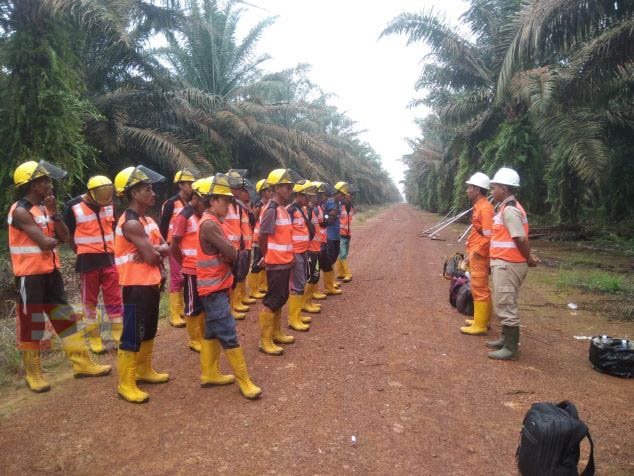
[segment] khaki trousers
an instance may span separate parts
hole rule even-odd
[[[528,271],[528,267],[527,263],[513,263],[497,259],[491,259],[493,304],[495,313],[502,325],[507,326],[516,327],[520,325],[520,319],[518,314],[517,303],[520,287],[526,276]]]

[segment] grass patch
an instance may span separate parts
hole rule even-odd
[[[353,228],[355,223],[361,224],[368,220],[387,208],[388,206],[384,205],[370,208],[369,209],[365,209],[356,213],[355,213],[352,224]]]
[[[580,288],[595,292],[616,294],[627,293],[634,293],[634,283],[623,275],[602,271],[597,271],[585,272],[577,270],[571,270],[560,268],[558,272],[545,277],[545,281],[553,285],[559,289],[574,288]]]

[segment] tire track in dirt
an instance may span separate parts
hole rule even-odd
[[[156,368],[171,372],[170,383],[148,387],[151,402],[137,407],[116,398],[116,376],[89,380],[62,380],[48,394],[25,397],[12,414],[0,420],[0,468],[9,473],[63,472],[77,474],[124,474],[143,471],[155,474],[206,472],[210,473],[313,474],[371,473],[376,474],[513,474],[515,448],[524,413],[533,401],[571,399],[577,404],[596,441],[600,469],[610,457],[611,472],[631,470],[628,448],[633,444],[630,430],[634,421],[631,382],[609,378],[590,370],[581,348],[549,330],[528,327],[520,362],[491,362],[486,356],[485,337],[466,337],[457,332],[462,320],[447,301],[447,282],[439,276],[444,257],[458,248],[451,243],[418,238],[418,231],[437,217],[397,204],[361,225],[353,226],[350,263],[354,281],[343,286],[344,295],[328,298],[308,333],[290,332],[298,338],[280,358],[257,353],[259,303],[237,327],[253,381],[264,389],[263,399],[248,403],[239,395],[237,386],[200,389],[198,355],[186,350],[186,332],[161,325],[156,341]],[[601,397],[609,384],[610,398]],[[114,362],[114,353],[103,360]],[[229,370],[223,357],[222,368]]]

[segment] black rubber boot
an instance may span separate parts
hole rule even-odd
[[[504,329],[504,325],[502,328],[502,332],[500,336],[497,340],[491,341],[487,341],[485,345],[489,348],[497,350],[502,349],[504,346],[505,340]]]
[[[519,356],[518,348],[519,342],[519,326],[503,326],[504,344],[503,348],[494,352],[490,352],[487,357],[498,360],[518,360]]]

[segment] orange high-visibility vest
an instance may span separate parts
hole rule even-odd
[[[76,224],[74,236],[74,241],[77,247],[77,254],[96,253],[114,253],[114,237],[113,233],[114,213],[114,209],[112,205],[99,207],[98,215],[82,200],[71,207],[75,217]]]
[[[121,286],[142,285],[158,285],[161,280],[161,273],[158,265],[151,265],[144,263],[136,263],[133,258],[139,249],[124,237],[122,227],[126,221],[127,209],[121,216],[118,221],[115,234],[115,262],[119,276],[119,283]],[[158,226],[151,217],[145,216],[138,216],[138,219],[145,229],[145,234],[152,245],[161,245],[161,237]]]
[[[292,240],[293,250],[295,254],[301,254],[309,250],[310,238],[309,230],[303,217],[296,205],[291,204],[287,210],[291,219],[292,225]],[[291,214],[291,208],[293,209]]]
[[[341,209],[341,213],[339,218],[340,222],[340,235],[346,237],[350,237],[350,230],[353,213],[352,207],[349,214],[347,210],[346,206],[342,204]]]
[[[172,219],[176,216],[183,210],[185,206],[183,202],[180,197],[173,201],[174,205],[171,219],[169,223],[168,230],[168,235],[166,241],[171,244],[171,240],[173,233],[173,226]],[[162,210],[163,210],[167,201],[162,204]]]
[[[180,249],[182,257],[182,268],[196,269],[197,257],[197,245],[199,221],[197,216],[193,213],[187,220],[185,232],[180,243]]]
[[[319,233],[321,237],[323,243],[327,243],[327,228],[325,227],[318,226]],[[318,213],[318,221],[323,224],[325,214],[323,208],[320,204],[317,208]]]
[[[26,276],[51,273],[54,270],[60,268],[60,264],[59,257],[55,249],[48,251],[42,250],[26,233],[12,225],[13,214],[19,202],[15,202],[11,207],[8,214],[9,234],[9,247],[14,275],[17,276]],[[45,208],[37,205],[33,205],[28,210],[44,235],[51,238],[55,238],[54,224],[52,223]]]
[[[228,207],[228,212],[224,219],[222,226],[226,236],[236,250],[240,250],[241,248],[240,244],[242,232],[241,219],[240,220],[239,206],[235,204],[230,204]]]
[[[480,256],[488,258],[490,242],[492,236],[493,218],[495,213],[492,205],[485,197],[481,197],[475,204],[472,214],[472,223],[473,227],[467,240],[466,248],[468,252],[475,252]]]
[[[310,242],[309,247],[309,251],[314,252],[319,252],[321,248],[322,238],[321,230],[319,226],[319,220],[317,212],[313,208],[311,216],[311,223],[313,224],[315,231],[313,238]],[[304,207],[305,213],[308,217],[308,207]]]
[[[253,245],[253,235],[250,224],[249,219],[249,213],[241,207],[239,211],[241,216],[241,231],[245,246],[245,249],[251,250]]]
[[[271,265],[288,264],[292,262],[294,258],[292,239],[292,225],[290,217],[287,211],[283,207],[276,204],[275,209],[276,213],[275,230],[275,234],[267,234],[267,252],[265,258],[265,263]]]
[[[219,252],[210,256],[204,252],[200,243],[200,230],[205,222],[210,220],[217,224],[223,231],[225,238],[228,239],[227,234],[219,219],[215,215],[205,212],[199,222],[199,230],[197,234],[196,244],[197,248],[197,259],[196,263],[197,275],[197,286],[199,295],[203,296],[229,288],[233,285],[233,276],[230,264],[223,259]]]
[[[253,246],[255,247],[259,247],[259,242],[260,224],[260,220],[265,209],[267,204],[261,202],[260,213],[256,221],[256,223],[253,232]]]
[[[525,263],[527,261],[518,249],[503,221],[503,215],[508,202],[502,206],[494,218],[493,223],[492,235],[490,245],[490,259],[501,259],[505,261],[517,263]],[[529,231],[527,216],[525,211],[519,202],[515,201],[515,207],[521,211],[522,215],[522,221],[527,238]]]

